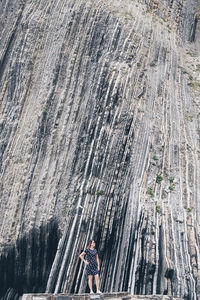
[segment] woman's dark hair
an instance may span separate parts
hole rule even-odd
[[[92,241],[95,241],[92,239],[88,241],[87,245],[87,249],[89,249],[91,247]]]

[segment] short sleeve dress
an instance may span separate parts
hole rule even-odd
[[[83,251],[86,253],[86,259],[89,263],[90,264],[86,265],[86,272],[87,276],[90,275],[94,275],[99,274],[98,268],[97,268],[98,266],[96,257],[98,253],[96,249],[90,250],[92,249],[87,249]]]

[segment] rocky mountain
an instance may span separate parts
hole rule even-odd
[[[0,274],[1,280],[0,291],[1,299],[18,299],[23,293],[40,292],[57,293],[61,292],[76,293],[87,291],[87,281],[79,254],[86,246],[88,239],[95,238],[101,263],[101,289],[106,292],[127,292],[141,295],[160,294],[195,300],[200,293],[200,122],[200,24],[200,0],[11,0],[0,0],[0,234]]]

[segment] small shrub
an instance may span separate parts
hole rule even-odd
[[[43,113],[42,111],[43,116],[46,116],[48,111],[47,108],[44,108]]]
[[[162,182],[163,178],[161,174],[158,174],[156,179],[156,183],[160,183],[159,184]]]
[[[157,63],[156,59],[155,61],[154,59],[150,64],[151,67],[155,67]]]
[[[154,160],[158,160],[157,156],[155,154],[153,157]]]
[[[197,57],[197,54],[191,51],[187,51],[186,54],[190,55],[192,57]]]
[[[169,181],[171,185],[174,181],[174,177],[170,177],[169,180]]]
[[[96,195],[100,196],[98,195],[104,195],[104,191],[102,190],[98,190],[96,191]]]
[[[187,113],[185,115],[185,119],[188,121],[192,122],[193,120],[193,115],[191,115]]]
[[[137,63],[137,68],[140,68],[141,67],[141,63]]]
[[[192,208],[188,207],[187,206],[187,211],[190,212],[192,211]]]
[[[148,188],[146,193],[150,196],[153,197],[154,197],[154,193],[152,189],[153,188]]]
[[[194,80],[193,80],[188,83],[188,85],[192,87],[194,89],[196,89],[200,87],[200,80],[196,80],[198,79]]]
[[[185,67],[179,66],[183,74],[185,74],[190,75],[189,72],[184,68]]]
[[[160,213],[160,205],[156,205],[156,212],[159,213]]]
[[[196,69],[198,71],[200,71],[200,64],[197,64]]]
[[[175,187],[175,184],[174,183],[170,185],[169,188],[170,191],[173,191]]]

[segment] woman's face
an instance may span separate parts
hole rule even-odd
[[[92,240],[91,246],[94,247],[95,247],[96,244],[94,240]]]

